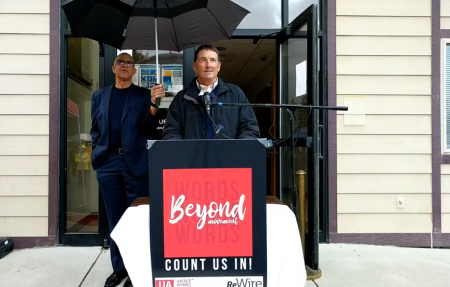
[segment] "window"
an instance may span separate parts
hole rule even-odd
[[[443,43],[442,47],[443,53],[443,58],[442,81],[442,91],[441,95],[442,101],[442,129],[442,139],[443,149],[442,149],[444,153],[450,153],[450,39],[443,39]]]

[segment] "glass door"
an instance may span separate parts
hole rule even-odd
[[[278,166],[279,173],[278,177],[279,199],[290,207],[295,201],[297,206],[296,213],[298,214],[299,207],[297,195],[302,188],[305,192],[305,218],[303,222],[299,221],[300,225],[305,225],[306,236],[304,240],[306,265],[313,270],[318,269],[318,248],[320,228],[319,224],[320,186],[321,175],[320,170],[321,161],[319,151],[320,144],[319,129],[319,116],[320,111],[312,109],[298,109],[293,111],[294,119],[294,156],[292,162],[291,149],[291,141],[287,140],[279,147]],[[303,12],[281,31],[277,38],[277,60],[278,79],[277,84],[278,100],[280,104],[291,104],[319,106],[319,49],[317,5],[313,4]],[[280,108],[278,120],[278,139],[288,139],[291,135],[290,113],[286,110]],[[304,175],[304,185],[300,186],[298,176]],[[296,176],[292,173],[293,165],[295,165]]]
[[[102,45],[95,41],[89,39],[71,37],[67,34],[62,40],[61,77],[61,125],[60,156],[61,160],[60,169],[60,243],[64,245],[85,246],[98,246],[105,245],[106,223],[106,218],[97,180],[91,163],[92,141],[90,134],[91,122],[91,101],[92,93],[103,86],[102,74],[103,70],[103,52]]]

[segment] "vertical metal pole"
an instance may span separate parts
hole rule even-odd
[[[308,229],[306,265],[314,272],[319,270],[319,207],[319,179],[320,175],[319,170],[319,124],[318,109],[311,110],[312,119],[310,120],[308,129],[313,141],[312,146],[308,154],[309,159],[308,163]],[[308,76],[307,87],[307,92],[310,98],[310,104],[315,106],[318,105],[318,54],[317,5],[311,5],[308,10],[307,19],[307,52],[308,56],[307,67]]]
[[[305,170],[299,170],[296,172],[298,179],[298,205],[299,229],[301,237],[302,244],[303,256],[305,256],[305,251],[306,241],[305,234],[306,230],[305,209],[305,180],[306,174],[307,174]]]
[[[153,0],[154,8],[154,14],[155,34],[155,48],[156,56],[155,54],[156,60],[156,83],[157,85],[161,83],[160,80],[159,60],[158,47],[158,37],[157,18],[157,0]],[[161,99],[159,97],[156,101],[156,105],[159,106],[160,106]]]
[[[287,109],[288,114],[289,112],[290,118],[290,123],[291,151],[291,161],[292,175],[291,173],[292,179],[292,186],[291,203],[291,207],[297,219],[297,224],[299,224],[298,211],[298,196],[296,184],[295,171],[296,170],[295,165],[295,150],[294,129],[295,111],[293,110]]]
[[[329,230],[328,221],[328,165],[328,111],[321,111],[322,122],[321,135],[321,185],[322,183],[320,191],[322,198],[320,215],[323,217],[320,219],[321,225],[322,236],[319,237],[320,242],[328,242],[328,234]],[[327,76],[328,72],[327,65],[328,60],[327,53],[328,46],[327,45],[327,2],[326,0],[321,0],[319,8],[320,21],[319,30],[323,33],[320,42],[320,50],[321,50],[319,63],[320,67],[319,90],[320,105],[324,106],[328,106],[328,92],[327,83],[328,81]]]
[[[160,82],[160,78],[159,63],[158,46],[158,32],[157,23],[157,19],[156,15],[154,20],[155,24],[155,41],[156,65],[156,83],[159,84]],[[156,9],[155,10],[156,12]]]

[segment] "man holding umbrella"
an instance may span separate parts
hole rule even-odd
[[[116,57],[112,69],[115,75],[115,84],[104,88],[93,93],[91,114],[92,120],[91,134],[92,138],[92,156],[91,160],[93,168],[97,171],[97,178],[105,205],[110,231],[112,231],[126,210],[137,197],[147,197],[149,192],[148,163],[146,144],[148,140],[154,139],[158,121],[156,115],[158,108],[155,103],[158,98],[163,98],[164,94],[150,95],[149,90],[132,84],[132,78],[136,71],[132,57],[125,52]],[[115,243],[111,238],[110,249],[113,272],[106,280],[105,287],[113,287],[119,285],[127,275],[123,260]],[[132,287],[131,279],[125,282],[124,287]]]
[[[221,65],[219,58],[219,52],[213,45],[203,45],[197,48],[194,57],[193,69],[197,73],[198,77],[191,82],[189,86],[178,93],[174,98],[169,108],[164,129],[163,136],[163,140],[198,139],[211,139],[218,138],[241,139],[250,139],[259,137],[259,128],[255,114],[250,106],[228,107],[220,107],[222,108],[210,107],[209,112],[205,103],[206,94],[212,103],[222,102],[229,103],[249,103],[243,91],[235,85],[227,83],[218,77],[218,73]],[[156,86],[151,89],[153,95],[157,97],[164,95],[164,89],[160,86]]]

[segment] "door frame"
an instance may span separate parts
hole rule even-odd
[[[305,263],[313,270],[318,270],[319,261],[318,254],[320,241],[324,242],[328,241],[328,186],[322,183],[327,183],[327,163],[328,159],[327,148],[328,137],[326,128],[326,111],[313,110],[308,118],[308,137],[312,137],[312,143],[308,151],[308,195],[313,195],[313,200],[308,197],[308,227],[306,237]],[[312,4],[281,31],[277,38],[277,81],[278,104],[287,104],[282,102],[282,98],[284,87],[283,81],[287,71],[283,71],[287,67],[283,54],[282,47],[291,39],[307,39],[307,84],[308,104],[314,106],[327,104],[326,76],[326,61],[323,57],[326,52],[326,46],[321,44],[326,42],[319,28],[318,20],[320,15],[322,26],[324,13],[319,13],[318,4]],[[280,193],[283,187],[282,180],[282,156],[278,155],[277,160],[278,176],[277,185]],[[287,124],[282,122],[282,117],[277,115],[277,137],[282,138],[282,127]],[[300,31],[306,24],[308,31]],[[322,4],[321,11],[325,10]]]
[[[66,27],[66,18],[64,12],[61,13],[60,48],[60,109],[59,132],[59,165],[58,169],[59,195],[58,236],[60,244],[68,246],[109,246],[108,242],[109,236],[106,212],[100,190],[98,193],[98,233],[66,233],[67,225],[67,148],[67,70],[68,40],[71,36],[71,32]],[[107,67],[106,59],[102,49],[100,49],[99,66],[99,89],[104,86],[105,71]]]

